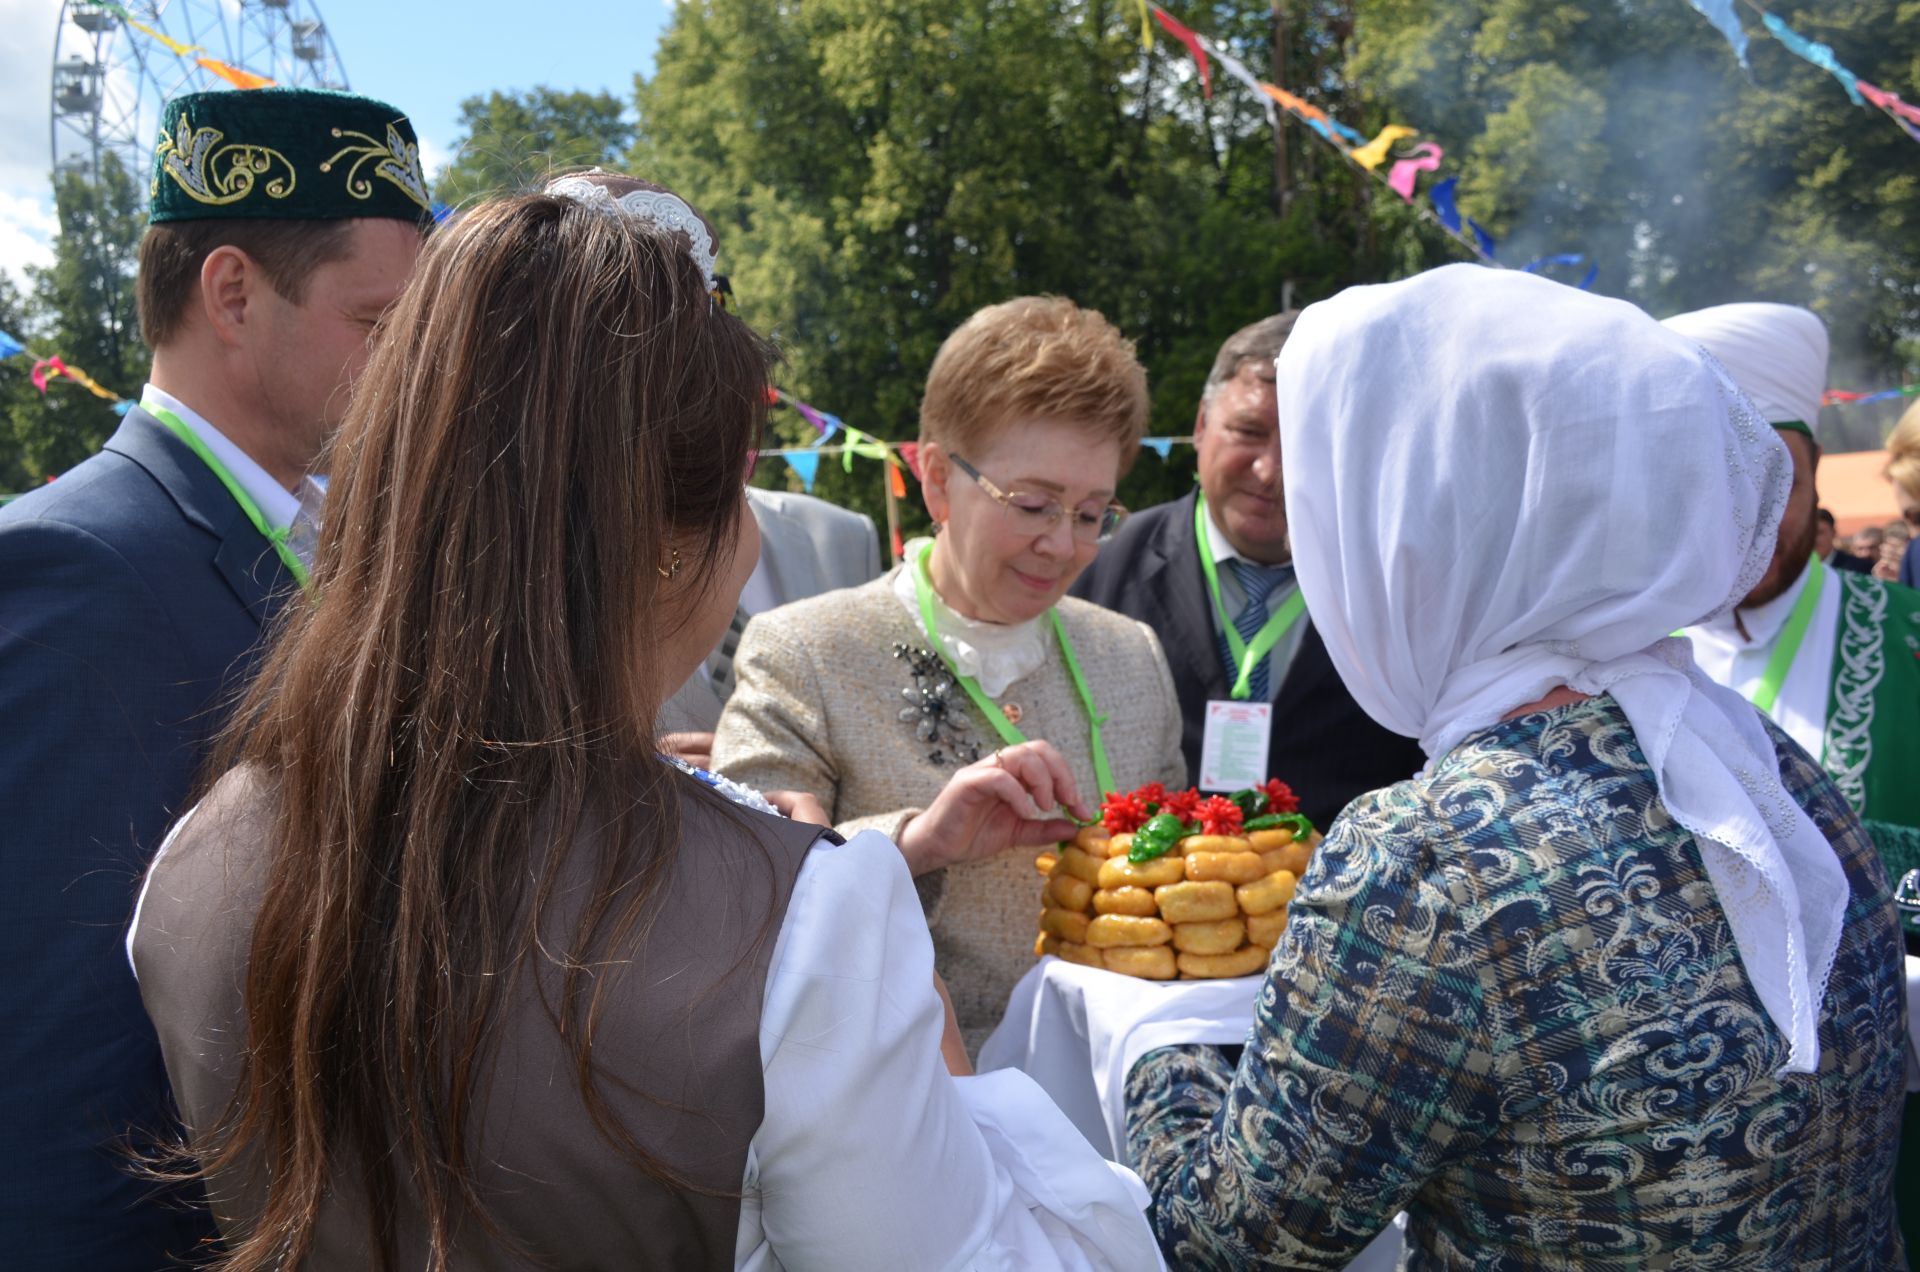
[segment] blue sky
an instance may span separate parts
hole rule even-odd
[[[475,94],[537,85],[611,91],[625,98],[635,72],[650,71],[659,34],[671,15],[673,0],[633,0],[620,4],[559,0],[508,3],[503,0],[473,0],[457,6],[412,0],[312,0],[329,29],[354,89],[391,101],[413,117],[429,167],[445,158],[456,139],[459,101]],[[54,223],[47,188],[50,66],[61,7],[59,0],[0,0],[0,86],[0,268],[16,273],[25,264],[43,261]]]

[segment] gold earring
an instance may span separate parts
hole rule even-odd
[[[671,550],[671,556],[669,565],[665,567],[656,567],[657,573],[664,579],[671,580],[675,578],[681,570],[683,562],[680,551],[676,548]]]

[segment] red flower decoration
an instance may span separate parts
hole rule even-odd
[[[1241,809],[1228,798],[1221,796],[1213,796],[1199,805],[1198,812],[1202,833],[1210,835],[1228,836],[1239,835],[1243,826],[1243,814]]]
[[[1276,778],[1268,780],[1262,791],[1268,797],[1270,813],[1278,814],[1293,813],[1299,810],[1299,799],[1288,785]]]
[[[1201,797],[1196,790],[1189,789],[1184,791],[1169,793],[1161,805],[1161,811],[1178,817],[1184,822],[1192,822],[1196,817],[1201,804]]]
[[[1168,793],[1164,784],[1156,781],[1146,784],[1132,792],[1132,797],[1146,804],[1164,805],[1168,797]]]
[[[1118,792],[1108,792],[1102,806],[1102,818],[1104,826],[1110,834],[1131,833],[1138,830],[1146,822],[1148,815],[1145,803],[1133,794],[1124,795]]]

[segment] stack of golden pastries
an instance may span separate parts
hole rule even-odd
[[[1320,836],[1302,816],[1290,790],[1277,780],[1260,789],[1204,799],[1192,791],[1169,794],[1156,784],[1126,795],[1109,793],[1102,823],[1082,829],[1074,842],[1036,860],[1045,880],[1036,955],[1053,954],[1069,961],[1153,980],[1230,978],[1260,973],[1287,923],[1287,904]]]

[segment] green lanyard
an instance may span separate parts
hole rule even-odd
[[[940,642],[933,604],[934,595],[928,574],[927,559],[933,546],[929,542],[916,557],[911,567],[922,620],[930,643],[939,653],[951,673],[1007,745],[1020,745],[1028,740],[1008,719],[1002,709],[986,695],[973,678],[960,673]],[[1050,608],[1047,613],[1073,683],[1089,720],[1093,762],[1101,793],[1120,790],[1114,780],[1102,738],[1102,727],[1109,717],[1099,712],[1056,609]]]
[[[1251,677],[1253,672],[1305,612],[1304,596],[1297,587],[1248,644],[1227,614],[1222,600],[1216,565],[1212,557],[1205,507],[1204,495],[1196,495],[1195,527],[1200,561],[1215,611],[1233,656],[1239,663],[1238,675],[1230,694],[1233,699],[1244,701],[1251,697]]]
[[[1761,713],[1770,716],[1809,626],[1823,588],[1826,569],[1816,554],[1810,559],[1808,581],[1782,630],[1751,700]]]
[[[271,545],[291,575],[303,589],[309,586],[309,571],[288,543],[289,529],[269,527],[263,513],[239,482],[191,427],[172,412],[150,401],[143,401],[140,408],[157,419],[194,452],[223,485],[254,527]]]

